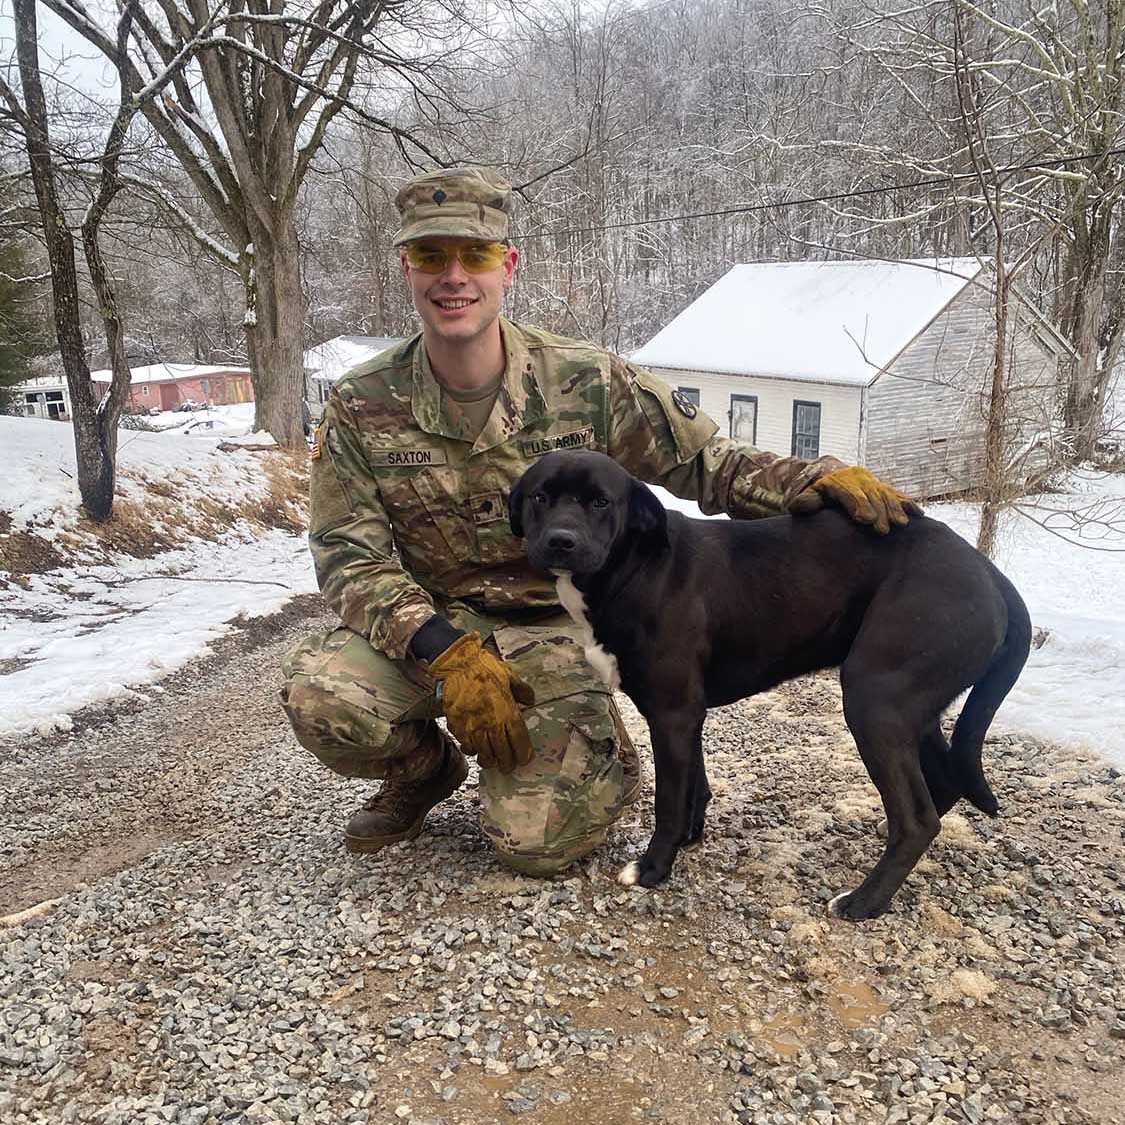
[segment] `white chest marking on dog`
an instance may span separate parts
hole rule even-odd
[[[556,586],[560,602],[580,628],[586,658],[610,690],[617,690],[621,684],[617,659],[597,642],[586,613],[586,607],[583,594],[574,586],[570,572],[556,571]]]

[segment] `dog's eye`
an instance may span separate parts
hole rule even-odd
[[[533,503],[541,505],[548,503],[548,498],[546,493],[542,491],[534,492],[531,498]]]
[[[593,506],[597,508],[604,508],[609,506],[610,502],[609,498],[604,496],[598,496],[593,499]]]

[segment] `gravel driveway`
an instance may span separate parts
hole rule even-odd
[[[704,848],[681,856],[670,885],[656,893],[619,888],[613,875],[643,845],[651,826],[651,787],[594,858],[557,882],[513,876],[495,862],[479,831],[473,782],[433,813],[422,838],[366,858],[343,852],[339,828],[370,787],[332,777],[295,744],[274,697],[283,648],[325,621],[315,599],[303,598],[278,617],[253,621],[204,660],[122,708],[83,715],[71,735],[0,744],[0,915],[59,900],[33,917],[0,930],[0,1119],[8,1123],[325,1122],[604,1125],[631,1122],[1125,1122],[1121,1092],[1125,1075],[1125,780],[1103,761],[1004,736],[986,746],[986,768],[1005,812],[993,822],[959,806],[885,918],[855,926],[825,917],[827,899],[858,881],[877,857],[880,807],[843,725],[834,679],[812,678],[711,715],[705,735],[714,799]]]

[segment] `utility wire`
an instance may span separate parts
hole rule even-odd
[[[758,203],[740,204],[725,208],[607,224],[554,231],[529,232],[518,236],[514,241],[523,242],[539,239],[671,223],[698,219],[756,212],[869,197],[927,187],[948,185],[961,180],[978,178],[975,170],[892,185],[833,193],[824,195]],[[1125,147],[1108,150],[1104,153],[1089,153],[996,168],[995,175],[1003,175],[1023,171],[1061,167],[1090,160],[1125,155]]]

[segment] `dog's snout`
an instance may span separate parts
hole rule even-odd
[[[562,529],[552,529],[546,537],[546,545],[551,551],[570,552],[574,550],[578,543],[578,537],[573,531]]]

